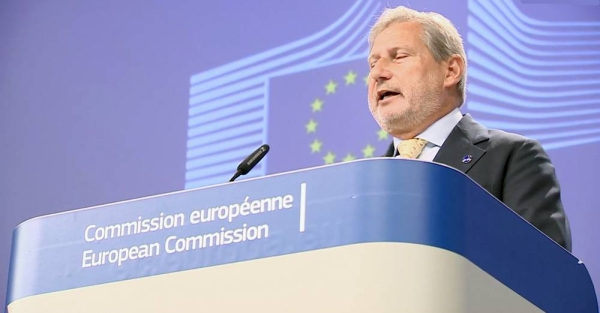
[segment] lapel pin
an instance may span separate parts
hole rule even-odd
[[[462,163],[467,164],[471,162],[472,160],[472,156],[470,155],[465,155],[464,157],[463,155]]]

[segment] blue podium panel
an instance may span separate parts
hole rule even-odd
[[[163,312],[168,309],[183,312],[209,311],[228,312],[248,311],[275,312],[325,311],[330,312],[396,312],[400,310],[425,312],[599,312],[592,283],[584,264],[490,195],[462,173],[443,165],[415,160],[374,158],[280,174],[249,180],[128,201],[41,217],[24,222],[14,232],[7,302],[9,312],[32,312],[43,308],[43,312]]]

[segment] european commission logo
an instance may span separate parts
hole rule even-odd
[[[382,8],[381,3],[371,0],[358,0],[328,27],[310,36],[264,52],[191,76],[186,163],[186,189],[227,182],[232,171],[243,158],[261,144],[268,143],[272,148],[268,156],[260,163],[245,178],[330,163],[359,156],[354,148],[343,147],[348,138],[357,137],[355,142],[371,156],[377,149],[358,134],[363,127],[361,120],[374,123],[367,110],[365,88],[356,88],[353,99],[348,99],[335,84],[341,83],[336,72],[340,66],[366,69],[368,48],[366,37],[370,26]],[[362,116],[353,127],[334,127],[343,123],[340,119],[348,119],[348,111],[334,111],[334,102],[346,106],[342,110],[354,110],[359,106],[363,108]],[[320,94],[315,84],[321,85],[322,77],[332,77],[329,93]],[[306,108],[318,97],[322,97],[321,112]],[[307,137],[318,134],[309,144]],[[303,100],[309,93],[312,100]]]

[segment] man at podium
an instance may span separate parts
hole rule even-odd
[[[561,202],[560,189],[554,168],[548,155],[537,141],[520,135],[487,128],[477,122],[468,114],[461,113],[460,109],[466,98],[467,59],[459,33],[448,19],[436,13],[419,12],[401,6],[385,10],[371,30],[369,37],[370,51],[368,59],[370,67],[368,90],[369,108],[378,124],[394,138],[385,156],[412,158],[442,163],[462,171],[489,192],[529,222],[566,249],[571,251],[571,238],[568,221]]]

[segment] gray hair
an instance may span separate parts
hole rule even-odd
[[[392,24],[402,22],[415,21],[421,24],[423,29],[423,41],[437,62],[446,60],[455,54],[459,55],[463,60],[465,65],[464,71],[457,85],[461,104],[465,101],[466,97],[467,64],[467,60],[463,45],[462,38],[452,23],[446,17],[434,12],[421,12],[401,6],[394,8],[389,8],[385,9],[371,30],[368,39],[369,45],[372,46],[375,37]]]

